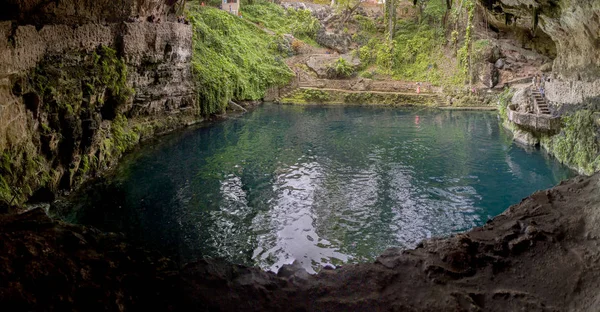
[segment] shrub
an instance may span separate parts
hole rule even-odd
[[[578,169],[581,173],[590,174],[600,170],[600,146],[594,121],[593,112],[589,110],[581,110],[571,115],[563,117],[563,127],[562,132],[558,135],[546,140],[546,145],[549,151],[561,162]]]
[[[329,94],[326,92],[321,90],[313,89],[305,89],[302,94],[303,98],[308,101],[320,102],[324,102],[330,99]]]
[[[260,2],[243,6],[244,18],[258,24],[260,24],[279,34],[291,34],[302,39],[315,39],[317,31],[321,28],[320,22],[315,18],[309,10],[286,9],[276,4],[268,2]]]
[[[297,54],[299,53],[303,45],[302,41],[295,39],[294,39],[291,46],[293,51]]]
[[[347,78],[351,77],[355,74],[355,70],[353,65],[344,59],[345,58],[340,57],[340,58],[328,66],[327,71],[329,78]]]

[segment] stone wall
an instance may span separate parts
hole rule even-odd
[[[567,104],[577,104],[584,103],[592,99],[600,96],[600,80],[596,80],[588,82],[584,81],[571,81],[551,80],[546,82],[545,81],[546,96],[548,100],[556,103]]]

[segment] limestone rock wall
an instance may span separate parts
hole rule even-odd
[[[561,0],[557,1],[537,0],[480,0],[480,4],[488,9],[489,13],[495,17],[491,20],[495,23],[506,24],[497,26],[516,30],[527,30],[530,34],[536,23],[539,28],[536,32],[540,33],[542,31],[549,36],[556,46],[556,57],[553,62],[553,80],[546,84],[546,91],[548,99],[556,103],[580,104],[600,96],[600,85],[596,82],[600,77],[600,1],[590,0]]]
[[[2,0],[0,4],[0,20],[14,20],[21,24],[34,24],[39,25],[60,24],[113,23],[136,19],[141,21],[164,19],[171,13],[180,13],[182,0],[81,0],[52,1],[41,0]]]
[[[149,0],[101,1],[81,0],[59,1],[26,1],[8,0],[0,3],[0,51],[0,204],[18,204],[39,193],[54,194],[60,190],[68,190],[114,164],[124,152],[146,138],[199,120],[191,69],[192,45],[192,25],[177,22],[173,15],[181,1]]]

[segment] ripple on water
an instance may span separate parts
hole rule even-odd
[[[164,143],[131,155],[120,165],[118,177],[109,189],[111,196],[99,192],[98,197],[88,199],[104,216],[79,214],[80,221],[113,231],[119,231],[156,247],[184,262],[204,256],[225,258],[234,262],[276,271],[283,265],[297,260],[311,273],[326,264],[337,265],[348,262],[371,261],[387,247],[414,247],[424,238],[455,233],[480,225],[537,189],[547,188],[572,175],[570,171],[537,150],[525,150],[515,146],[502,130],[495,115],[490,113],[341,107],[295,107],[266,105],[240,118],[165,138]],[[124,209],[114,210],[116,200]]]

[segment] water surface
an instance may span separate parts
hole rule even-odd
[[[204,256],[225,258],[236,263],[258,266],[275,271],[284,264],[297,260],[311,273],[324,264],[370,261],[388,247],[412,248],[424,238],[447,235],[479,226],[536,190],[547,188],[572,175],[571,171],[540,151],[516,146],[500,126],[495,113],[364,107],[319,107],[264,105],[246,115],[163,138],[158,142],[126,157],[110,183],[91,192],[86,200],[78,204],[87,208],[73,210],[69,218],[77,222],[96,226],[104,230],[122,232],[134,239],[157,248],[165,254],[184,263]]]

